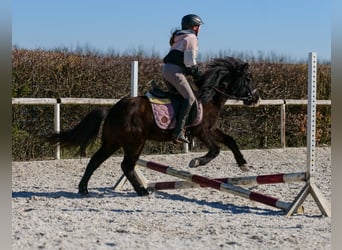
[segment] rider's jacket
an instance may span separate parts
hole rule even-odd
[[[196,60],[198,52],[198,40],[196,35],[194,31],[190,30],[180,30],[175,34],[174,38],[174,42],[171,47],[169,52],[164,59],[164,63],[171,63],[186,68],[196,65],[198,64]]]

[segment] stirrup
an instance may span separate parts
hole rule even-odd
[[[181,133],[175,134],[173,135],[172,138],[175,143],[190,143],[184,135],[184,134],[180,132]]]

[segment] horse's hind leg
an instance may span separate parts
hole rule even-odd
[[[88,194],[88,183],[90,178],[95,170],[108,158],[114,153],[117,148],[118,150],[118,148],[110,146],[106,146],[102,145],[100,149],[92,156],[87,166],[84,174],[78,186],[79,192],[80,194],[84,195]]]
[[[133,187],[136,192],[139,196],[145,196],[149,194],[147,190],[143,185],[144,184],[140,183],[135,175],[134,170],[136,162],[138,159],[142,150],[144,143],[141,145],[136,145],[135,147],[131,145],[127,147],[124,148],[125,153],[124,158],[121,164],[121,167],[126,177]]]

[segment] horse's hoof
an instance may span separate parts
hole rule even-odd
[[[83,196],[87,196],[89,193],[87,188],[85,187],[79,187],[79,189],[78,193],[82,195]]]
[[[243,164],[239,166],[240,170],[244,172],[248,172],[250,169],[250,168],[247,164]]]
[[[156,190],[156,189],[152,187],[148,187],[147,190],[149,194],[151,194],[155,192]]]
[[[201,165],[200,164],[200,163],[198,159],[192,159],[189,164],[190,169],[191,168],[195,168]]]
[[[141,188],[138,190],[136,190],[137,194],[140,196],[148,196],[149,195],[149,191],[145,188]]]
[[[80,191],[80,189],[78,193],[82,196],[84,197],[89,195],[89,194],[88,190],[83,191],[85,190]]]

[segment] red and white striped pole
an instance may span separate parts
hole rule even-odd
[[[267,175],[253,176],[244,177],[226,178],[215,178],[214,180],[220,181],[225,183],[229,183],[235,185],[256,185],[267,184],[286,183],[302,181],[306,180],[306,172],[300,172],[298,173],[284,173]],[[202,187],[208,187],[210,186],[202,185],[186,181],[167,181],[163,182],[148,183],[148,187],[156,190],[175,189],[199,188]]]
[[[173,176],[204,186],[210,187],[219,190],[237,195],[241,197],[245,198],[265,204],[274,207],[284,210],[288,210],[291,204],[286,202],[281,201],[278,199],[242,188],[229,183],[226,183],[195,174],[191,174],[190,172],[178,170],[168,166],[153,162],[139,159],[136,164],[140,165],[159,172]]]

